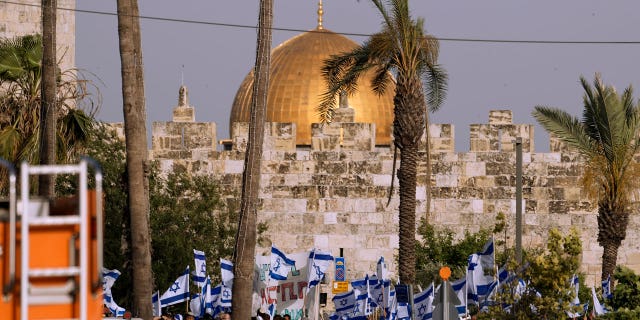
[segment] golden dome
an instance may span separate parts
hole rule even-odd
[[[319,104],[321,94],[327,89],[321,73],[323,61],[333,55],[350,51],[357,46],[355,42],[343,36],[324,29],[318,29],[295,36],[279,45],[271,53],[270,83],[268,93],[266,116],[268,122],[296,122],[297,134],[297,145],[311,145],[311,124],[320,122],[316,108]],[[358,82],[358,91],[348,97],[349,104],[355,111],[355,122],[376,123],[376,145],[390,145],[391,127],[393,120],[393,97],[395,90],[394,86],[389,87],[385,94],[380,96],[373,92],[370,86],[372,75],[367,74]],[[230,123],[249,121],[253,79],[253,72],[249,72],[236,93],[231,112]]]

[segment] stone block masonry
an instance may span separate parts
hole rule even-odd
[[[394,259],[398,253],[398,205],[397,182],[389,206],[387,200],[392,174],[393,148],[376,145],[374,125],[348,122],[313,125],[314,143],[310,146],[295,146],[296,125],[292,123],[269,123],[266,128],[260,197],[259,219],[270,226],[265,236],[285,252],[301,252],[315,246],[330,251],[336,256],[343,247],[347,268],[347,279],[354,279],[373,271],[372,267],[381,255],[389,262],[392,276],[397,276]],[[523,243],[527,248],[544,245],[549,229],[558,228],[565,232],[574,226],[581,234],[583,244],[582,269],[587,275],[587,283],[592,286],[599,278],[602,250],[597,243],[596,204],[587,199],[579,184],[583,160],[555,140],[551,142],[554,147],[550,153],[535,153],[532,124],[511,124],[511,110],[491,111],[488,124],[475,124],[470,127],[471,151],[454,153],[454,126],[447,124],[431,124],[429,129],[433,150],[432,177],[426,177],[426,162],[420,161],[418,169],[417,220],[426,216],[426,181],[432,180],[433,189],[429,222],[454,230],[458,235],[484,227],[491,227],[497,213],[504,213],[508,219],[507,241],[511,246],[515,241],[515,155],[513,146],[516,136],[523,139],[524,184],[523,189],[524,226]],[[185,133],[184,141],[195,141],[176,148],[176,122],[154,124],[152,155],[165,171],[180,165],[194,174],[210,175],[221,184],[222,197],[235,204],[239,198],[248,127],[246,123],[234,123],[232,134],[233,148],[228,151],[217,151],[213,145],[216,129],[197,122],[179,122]],[[618,262],[640,272],[640,217],[632,215],[627,236],[619,253]],[[426,138],[422,139],[421,159],[425,159]],[[188,138],[191,133],[198,139]]]
[[[10,3],[0,3],[0,37],[11,38],[18,36],[38,33],[42,34],[40,0],[15,0]],[[57,13],[57,36],[56,40],[57,44],[57,55],[60,62],[60,68],[64,71],[75,67],[75,14],[76,0],[58,0],[58,7],[72,10],[67,10],[59,9]]]

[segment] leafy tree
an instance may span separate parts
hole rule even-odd
[[[598,208],[598,242],[603,248],[601,278],[605,279],[614,272],[619,248],[626,235],[630,212],[630,193],[640,183],[640,167],[634,157],[640,146],[640,124],[639,105],[633,101],[633,93],[630,85],[620,96],[613,87],[604,85],[599,74],[596,74],[593,87],[589,85],[584,77],[580,78],[582,86],[585,91],[583,102],[583,114],[581,120],[559,109],[545,106],[536,106],[533,115],[545,129],[581,153],[585,159],[582,181],[585,189],[591,197],[597,200]]]
[[[124,122],[126,141],[126,149],[129,204],[129,215],[130,219],[133,281],[133,314],[144,319],[152,319],[152,306],[149,298],[152,294],[153,282],[151,260],[151,243],[149,221],[149,183],[146,175],[147,165],[147,136],[143,64],[138,4],[137,0],[117,0],[118,31],[121,65],[123,106]]]
[[[570,287],[570,278],[577,273],[580,263],[580,256],[582,252],[582,246],[579,234],[573,229],[565,237],[556,229],[551,229],[549,235],[545,250],[536,253],[532,252],[525,252],[524,260],[528,266],[524,268],[519,268],[513,259],[509,266],[510,270],[515,273],[515,279],[522,279],[527,285],[526,289],[522,291],[517,290],[518,280],[511,281],[503,285],[494,306],[489,307],[489,311],[478,314],[478,319],[565,319],[567,311],[577,312],[579,307],[572,307],[570,303],[574,297],[574,292]],[[507,305],[511,305],[510,310],[503,307]]]
[[[394,121],[393,126],[394,144],[400,151],[400,167],[398,171],[400,201],[399,210],[399,271],[400,281],[405,284],[414,284],[416,271],[415,243],[416,235],[416,180],[419,142],[426,128],[428,116],[424,88],[427,87],[428,105],[431,111],[437,110],[445,96],[447,77],[443,69],[437,64],[438,50],[438,41],[424,32],[424,22],[423,18],[413,19],[410,14],[408,0],[371,0],[383,18],[383,29],[369,38],[364,44],[349,52],[331,57],[323,65],[323,75],[328,85],[327,92],[323,95],[321,104],[318,108],[322,122],[330,122],[333,116],[337,96],[343,92],[350,94],[356,90],[359,77],[371,70],[375,75],[371,85],[376,93],[383,93],[394,84],[390,71],[395,73]],[[430,155],[429,143],[427,143],[427,155]],[[430,171],[430,161],[426,165]]]
[[[629,268],[622,266],[618,266],[614,274],[614,277],[617,283],[613,292],[613,297],[611,304],[614,309],[624,308],[631,309],[631,310],[640,308],[640,276],[636,274]]]
[[[491,237],[491,229],[482,229],[475,233],[465,232],[463,238],[456,242],[456,233],[449,229],[439,229],[428,223],[425,219],[421,219],[421,223],[418,229],[418,234],[421,239],[416,241],[416,256],[417,284],[421,285],[423,288],[427,288],[432,282],[440,283],[439,269],[444,266],[448,266],[452,271],[451,279],[457,279],[465,277],[468,261],[468,256],[476,252],[481,251],[484,245]]]
[[[273,6],[273,0],[260,0],[254,79],[251,104],[248,141],[244,164],[240,213],[233,258],[234,262],[234,273],[232,310],[234,317],[241,319],[249,319],[253,314],[253,310],[246,307],[252,305],[255,258],[255,249],[257,241],[257,209],[259,198],[261,163],[263,151],[263,146],[270,67],[270,56],[272,36]]]

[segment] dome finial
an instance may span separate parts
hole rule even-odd
[[[319,0],[317,13],[318,15],[318,22],[317,29],[321,30],[323,29],[323,25],[322,21],[323,17],[323,11],[322,0]]]

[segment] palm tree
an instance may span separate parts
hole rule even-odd
[[[147,144],[145,99],[139,15],[137,0],[117,0],[119,46],[120,48],[124,118],[126,142],[126,155],[130,217],[133,291],[133,310],[136,315],[144,319],[152,319],[152,307],[150,299],[153,287],[151,261],[151,244],[149,222],[149,190],[148,177],[145,173],[147,157]]]
[[[57,70],[56,55],[56,14],[57,0],[42,0],[42,17],[43,45],[42,68],[42,105],[40,109],[40,164],[50,165],[56,163],[56,124],[57,102],[56,74]],[[48,198],[52,198],[55,191],[55,176],[47,175],[39,175],[39,195]]]
[[[336,102],[336,98],[343,90],[348,94],[356,90],[357,79],[371,69],[375,75],[372,81],[372,89],[378,93],[383,93],[393,81],[390,71],[396,75],[396,89],[394,99],[394,119],[393,126],[394,144],[400,151],[400,167],[398,171],[400,201],[399,210],[399,269],[400,281],[405,284],[415,284],[416,177],[418,157],[418,145],[427,125],[427,103],[431,112],[437,110],[445,96],[447,80],[446,72],[437,64],[439,43],[436,39],[425,34],[423,27],[424,20],[420,18],[414,20],[409,14],[408,0],[372,0],[384,20],[383,29],[369,38],[364,44],[347,53],[330,57],[323,67],[323,75],[328,84],[328,91],[323,95],[319,111],[323,122],[331,122]],[[424,88],[428,98],[426,102]]]
[[[265,122],[266,109],[269,80],[270,55],[272,36],[273,0],[261,0],[260,3],[257,42],[253,89],[252,93],[251,112],[247,150],[245,157],[240,214],[234,253],[234,275],[232,313],[234,318],[241,319],[248,319],[254,316],[252,308],[253,281],[255,260],[255,252],[257,233],[256,225],[257,221],[257,205],[259,193]]]
[[[0,98],[0,142],[0,157],[15,163],[26,161],[33,164],[40,163],[39,145],[41,130],[41,98],[43,41],[41,36],[36,34],[4,39],[0,39],[0,83],[3,87],[3,94]],[[64,163],[83,151],[88,138],[88,130],[94,123],[94,115],[97,110],[95,103],[99,104],[99,100],[94,101],[94,97],[99,97],[99,92],[95,91],[91,81],[79,78],[79,70],[67,70],[59,72],[56,83],[57,105],[55,110],[57,121],[55,138],[56,148],[56,161]]]
[[[583,115],[581,120],[559,109],[545,106],[536,106],[533,115],[544,128],[584,156],[585,160],[582,182],[589,195],[597,200],[598,210],[598,242],[604,249],[602,257],[602,280],[614,273],[617,260],[618,249],[625,238],[629,219],[630,192],[639,185],[640,169],[633,157],[640,147],[639,129],[640,123],[639,104],[634,104],[631,85],[619,96],[613,87],[604,85],[599,74],[596,74],[592,88],[582,76],[580,79],[585,92],[583,99]]]

